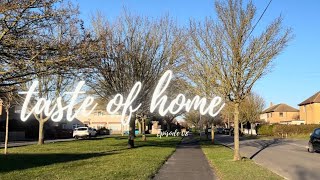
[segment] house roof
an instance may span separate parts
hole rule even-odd
[[[299,104],[298,103],[299,106],[315,103],[320,103],[320,91],[316,93],[310,97]]]
[[[277,112],[298,112],[299,110],[292,107],[286,104],[281,103],[281,104],[274,105],[268,108],[261,113]]]

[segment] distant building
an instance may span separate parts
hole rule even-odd
[[[103,128],[105,128],[110,129],[112,134],[120,134],[129,130],[129,126],[127,125],[122,125],[121,120],[121,116],[120,114],[110,115],[106,110],[106,103],[105,103],[100,99],[95,99],[98,104],[98,105],[89,116],[86,116],[80,113],[77,117],[76,115],[76,121],[72,121],[72,127],[73,129],[83,124],[90,127],[98,129]],[[89,109],[84,113],[88,113]]]
[[[271,103],[271,106],[265,110],[264,110],[260,116],[260,119],[272,124],[277,123],[285,123],[287,124],[292,121],[299,120],[299,110],[292,107],[286,104],[285,104],[281,103],[283,104],[272,105]]]
[[[308,98],[299,104],[298,105],[300,109],[300,119],[305,121],[306,124],[319,124],[320,122],[320,92],[317,92],[312,96]]]

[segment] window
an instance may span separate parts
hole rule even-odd
[[[74,124],[72,125],[73,129],[77,128],[81,126],[80,124]]]
[[[320,129],[316,129],[314,132],[314,134],[319,136],[320,134]]]
[[[279,115],[281,117],[283,117],[283,112],[280,112]]]
[[[103,116],[103,114],[100,110],[98,113],[98,116]]]
[[[83,128],[78,128],[78,131],[87,131],[89,129],[85,127],[81,127]]]

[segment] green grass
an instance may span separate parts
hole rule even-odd
[[[201,146],[204,153],[215,170],[216,175],[223,180],[235,180],[233,179],[242,180],[254,179],[263,180],[269,180],[284,179],[269,170],[260,166],[256,164],[251,160],[246,159],[239,161],[233,161],[233,150],[230,149],[221,145],[211,145],[207,142],[202,142]]]
[[[181,137],[168,137],[164,138],[148,137],[146,142],[140,141],[141,137],[136,139],[135,144],[137,148],[127,149],[127,141],[126,137],[114,137],[110,138],[86,140],[81,140],[69,142],[63,142],[46,144],[41,146],[37,145],[33,145],[8,149],[10,154],[6,156],[0,155],[0,180],[13,179],[92,179],[148,179],[155,174],[166,160],[175,150],[176,145],[181,141]]]
[[[311,139],[310,138],[310,134],[297,134],[293,135],[287,136],[287,138],[292,139],[307,140]]]

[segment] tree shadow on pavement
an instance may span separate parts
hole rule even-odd
[[[253,159],[256,156],[261,152],[267,148],[277,146],[283,144],[283,143],[282,139],[272,139],[270,140],[260,140],[250,141],[242,143],[240,144],[243,146],[250,146],[258,148],[259,150],[253,154],[253,155],[249,157],[249,159]],[[244,139],[242,142],[245,141]]]

